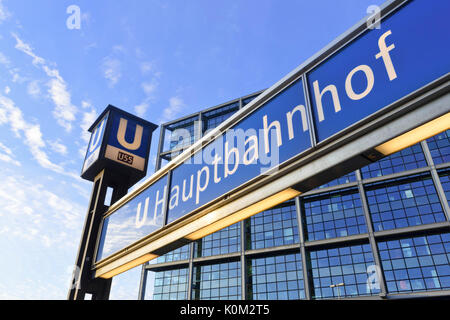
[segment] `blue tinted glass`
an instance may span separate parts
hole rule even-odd
[[[313,280],[314,293],[313,298],[317,299],[356,296],[376,294],[380,292],[378,284],[374,281],[375,277],[372,275],[374,267],[373,257],[369,244],[357,245],[347,247],[342,247],[338,250],[334,249],[316,251],[312,251],[308,254],[311,261],[311,273]]]
[[[345,236],[364,233],[367,231],[361,201],[357,189],[336,192],[323,194],[319,196],[314,196],[304,197],[302,201],[303,210],[305,218],[306,235],[308,240],[318,240]]]
[[[184,260],[190,259],[189,258],[190,244],[183,246],[165,254],[154,259],[149,262],[151,264],[155,264],[168,262]]]
[[[356,177],[355,172],[351,172],[351,173],[344,175],[338,178],[319,187],[319,188],[323,188],[328,187],[339,185],[356,181]]]
[[[427,140],[428,147],[432,156],[434,164],[438,164],[445,163],[450,161],[450,130],[441,133],[435,136],[428,139]]]
[[[188,271],[187,267],[181,269],[177,269],[161,271],[155,271],[157,272],[150,271],[147,280],[147,289],[146,291],[150,293],[149,299],[158,300],[183,300],[187,299]]]
[[[293,299],[305,299],[301,256],[298,252],[297,254],[290,254],[271,257],[254,258],[249,262],[248,271],[247,296],[249,300],[266,299],[284,300]]]
[[[210,300],[227,299],[236,300],[241,298],[240,262],[236,261],[237,262],[229,262],[212,265],[202,265],[194,266],[193,270],[192,297],[193,300]]]
[[[418,237],[402,239],[402,250],[392,248],[387,241],[377,243],[384,269],[388,292],[392,293],[409,292],[431,290],[449,290],[450,284],[447,279],[450,273],[449,258],[450,249],[449,242],[449,233],[441,234],[426,237]],[[418,257],[411,257],[416,255],[416,252]],[[395,270],[392,272],[387,270]]]
[[[450,170],[446,171],[443,171],[439,172],[440,180],[442,187],[446,196],[447,201],[450,207]]]
[[[392,180],[386,184],[386,182],[366,186],[367,199],[375,231],[385,230],[445,221],[445,217],[430,176],[419,175],[412,178]]]
[[[255,215],[246,221],[246,232],[250,234],[250,240],[248,243],[248,249],[256,249],[299,243],[296,210],[294,202],[290,201],[274,208],[262,212]]]
[[[195,242],[194,247],[194,257],[210,256],[214,255],[230,253],[240,251],[240,222],[232,225],[207,236]]]
[[[362,168],[361,169],[361,173],[363,178],[371,178],[400,172],[414,169],[427,166],[423,152],[420,143],[400,151],[378,161]]]

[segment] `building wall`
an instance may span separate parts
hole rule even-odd
[[[450,222],[449,218],[450,182],[450,134],[449,130],[356,171],[341,177],[294,199],[157,258],[144,266],[140,292],[143,299],[313,299],[394,296],[407,297],[414,295],[450,295]],[[207,131],[219,124],[256,96],[253,94],[162,126],[158,163],[160,167]],[[179,127],[193,134],[191,140],[169,141]]]

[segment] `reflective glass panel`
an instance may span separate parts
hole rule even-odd
[[[450,233],[439,234],[379,242],[378,246],[383,267],[388,292],[395,293],[450,289]]]
[[[307,240],[320,240],[357,234],[366,233],[367,229],[363,210],[359,194],[357,189],[349,189],[336,192],[330,192],[316,196],[309,196],[302,199],[303,212],[305,217],[306,233]]]
[[[380,292],[379,285],[373,279],[372,271],[375,270],[375,264],[369,243],[368,244],[356,245],[323,250],[313,251],[309,253],[311,269],[309,270],[313,287],[312,290],[313,298],[317,299],[328,298],[337,298],[376,294]]]
[[[303,278],[301,254],[297,253],[290,254],[267,257],[254,258],[249,261],[248,272],[247,294],[249,300],[281,300],[304,299],[305,297]]]
[[[368,203],[374,227],[374,231],[378,231],[426,224],[445,221],[445,217],[431,177],[427,175],[417,175],[413,177],[392,180],[388,182],[373,184],[366,187],[366,191]]]

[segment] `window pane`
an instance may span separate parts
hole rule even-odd
[[[413,177],[403,178],[381,183],[371,184],[366,187],[366,194],[375,232],[385,230],[419,225],[445,221],[445,216],[441,206],[431,177],[427,175],[416,175]]]
[[[266,257],[250,259],[248,267],[248,275],[247,292],[249,300],[268,299],[282,300],[295,299],[305,299],[301,256],[298,252],[293,254],[281,255],[274,257]]]
[[[389,245],[391,241],[378,242],[378,247],[380,251],[380,255],[383,265],[392,264],[394,272],[389,272],[384,268],[386,281],[390,284],[387,289],[391,293],[410,292],[432,290],[449,290],[450,284],[446,279],[450,273],[449,259],[450,255],[450,233],[441,234],[402,239],[400,242],[401,250],[395,249]],[[409,258],[413,252],[418,254],[418,258]]]
[[[297,220],[296,209],[293,201],[289,201],[281,205],[257,214],[246,220],[246,231],[250,238],[248,245],[248,249],[258,249],[291,244],[299,242]]]
[[[145,298],[155,300],[182,300],[187,299],[188,268],[180,268],[182,269],[177,269],[161,271],[148,271],[147,278],[146,289],[146,293]]]
[[[362,168],[361,169],[361,173],[363,178],[371,178],[395,173],[427,166],[423,152],[420,143],[400,151]]]
[[[380,292],[379,287],[374,280],[375,278],[372,273],[375,270],[372,252],[369,244],[363,244],[361,245],[355,245],[348,247],[342,247],[338,250],[334,249],[327,249],[309,252],[309,258],[311,262],[311,268],[309,273],[312,277],[314,290],[313,298],[317,299],[326,298],[332,298],[378,294]],[[320,265],[323,267],[317,267],[319,264],[318,257],[321,257]]]
[[[435,136],[428,139],[427,140],[428,147],[432,156],[434,164],[438,164],[445,163],[450,161],[450,130],[441,133]]]
[[[199,240],[194,243],[194,257],[200,257],[216,255],[230,253],[240,251],[240,223],[236,223],[232,225],[207,236]]]
[[[302,201],[302,205],[305,218],[306,234],[308,240],[318,240],[358,234],[367,232],[365,220],[360,198],[357,189],[348,189],[343,191],[326,193],[319,196],[304,197]]]
[[[240,279],[240,261],[235,261],[233,262],[229,262],[211,265],[202,265],[194,266],[193,271],[192,298],[194,300],[210,300],[227,299],[236,300],[241,298]]]

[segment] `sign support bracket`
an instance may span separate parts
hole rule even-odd
[[[94,184],[85,221],[77,256],[76,263],[72,278],[72,285],[69,291],[67,300],[84,300],[86,294],[92,294],[92,300],[108,300],[111,286],[112,279],[95,278],[92,270],[97,244],[98,237],[101,227],[103,215],[109,207],[104,204],[108,187],[113,188],[111,203],[112,204],[118,200],[126,194],[129,187],[123,184],[124,179],[116,173],[114,173],[106,168],[97,175],[94,180]]]

